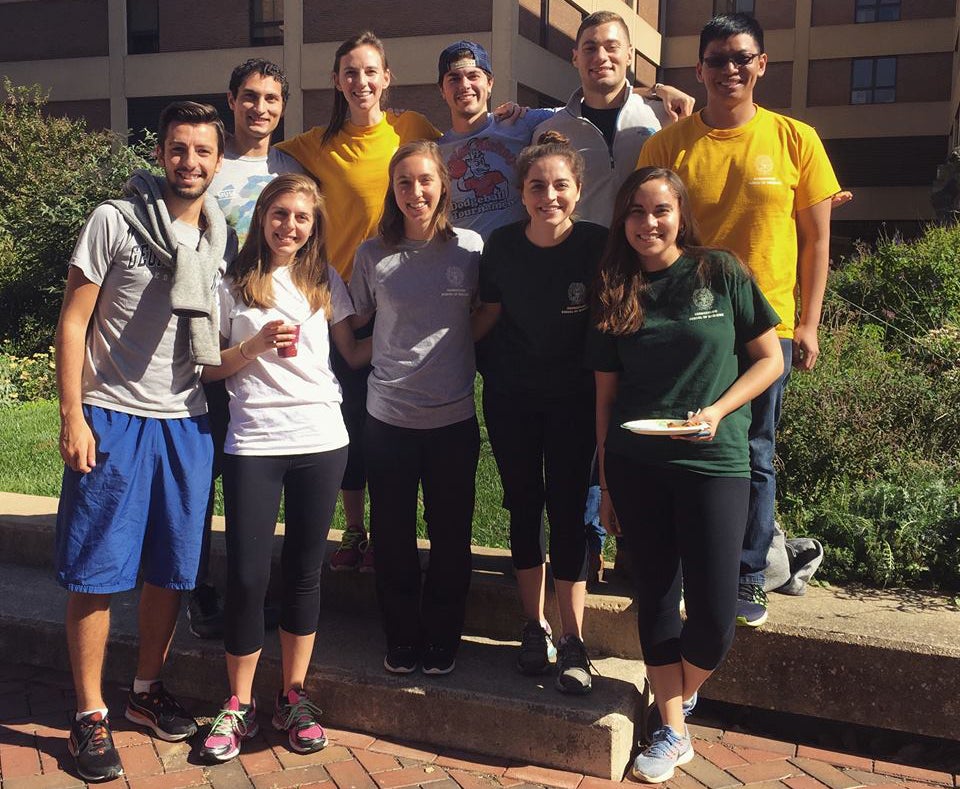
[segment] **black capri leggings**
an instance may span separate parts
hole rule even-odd
[[[372,365],[359,369],[353,369],[340,354],[335,344],[331,343],[330,350],[330,365],[340,385],[342,393],[341,412],[349,437],[348,456],[340,488],[347,491],[362,491],[366,486],[366,469],[362,446],[363,431],[367,414],[366,407],[368,379],[372,369]],[[354,331],[355,339],[361,339],[372,336],[375,315],[367,324]]]
[[[554,579],[568,581],[585,581],[587,568],[587,545],[584,521],[584,510],[595,446],[595,419],[593,391],[550,401],[510,396],[484,388],[483,407],[489,437],[504,489],[504,507],[510,512],[510,543],[514,567],[523,570],[540,566],[545,562],[544,506],[550,523],[550,561]]]
[[[300,455],[266,456],[223,455],[223,480],[226,522],[227,580],[224,614],[224,642],[227,653],[239,656],[251,654],[262,648],[264,631],[263,604],[270,576],[273,538],[282,490],[285,504],[285,530],[281,556],[282,586],[280,627],[286,632],[296,635],[308,635],[316,631],[319,612],[319,584],[326,541],[347,456],[347,447],[329,451]]]
[[[371,506],[370,527],[375,546],[376,586],[388,647],[432,645],[455,651],[460,642],[472,569],[471,535],[480,440],[477,417],[442,427],[426,429],[404,428],[387,424],[368,414],[364,438]],[[417,543],[417,499],[422,484],[424,517],[430,542],[430,562],[423,582]]]
[[[605,455],[605,477],[620,525],[633,548],[634,572],[638,587],[638,627],[645,663],[655,666],[679,663],[682,658],[703,670],[715,670],[726,654],[734,638],[740,555],[750,494],[750,479],[709,476],[678,467],[649,464],[608,451]],[[685,624],[678,613],[682,590],[687,616]]]

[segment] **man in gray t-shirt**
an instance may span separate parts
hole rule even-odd
[[[156,156],[165,173],[161,179],[141,170],[128,184],[137,190],[130,197],[98,207],[87,221],[71,260],[55,346],[61,419],[60,450],[66,466],[57,518],[56,559],[58,581],[68,590],[66,629],[77,700],[77,716],[71,728],[69,747],[80,775],[87,780],[105,780],[123,774],[112,740],[101,685],[103,660],[109,632],[109,596],[135,587],[141,568],[144,581],[140,599],[141,635],[137,671],[124,716],[172,742],[195,734],[196,724],[164,689],[160,675],[180,607],[180,591],[194,585],[210,477],[195,471],[211,464],[212,448],[197,363],[219,356],[202,342],[215,328],[213,294],[236,242],[214,200],[204,196],[223,159],[223,126],[213,106],[175,101],[161,113]],[[175,305],[183,303],[199,313],[205,303],[207,316],[175,315]]]

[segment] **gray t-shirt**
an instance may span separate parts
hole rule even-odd
[[[189,347],[189,319],[173,316],[170,302],[172,273],[131,230],[116,208],[103,203],[93,211],[82,230],[69,263],[101,288],[88,330],[82,380],[82,403],[118,411],[153,418],[182,418],[206,413],[206,402],[200,383],[200,368],[192,362]],[[176,220],[172,225],[181,244],[196,248],[200,244],[201,230]],[[234,244],[227,244],[232,255]]]
[[[457,229],[455,239],[425,242],[405,241],[396,248],[389,248],[377,237],[361,244],[356,253],[350,287],[358,315],[377,314],[373,335],[373,369],[369,378],[367,409],[372,416],[393,426],[423,429],[441,427],[469,419],[475,414],[473,391],[475,372],[474,348],[470,328],[470,309],[477,295],[479,262],[483,242],[475,231]]]
[[[246,239],[256,202],[264,188],[279,175],[289,173],[302,173],[303,169],[295,159],[275,148],[270,148],[267,157],[245,157],[225,151],[220,171],[215,176],[209,188],[210,194],[215,197],[229,224],[236,230],[241,247]]]

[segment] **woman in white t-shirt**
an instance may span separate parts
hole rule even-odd
[[[291,749],[306,754],[327,744],[317,708],[302,690],[313,647],[319,610],[319,582],[325,544],[346,459],[348,438],[340,411],[341,391],[329,364],[331,338],[345,358],[357,367],[370,362],[370,344],[355,342],[349,320],[355,311],[344,283],[326,260],[325,241],[327,225],[323,201],[313,180],[303,175],[282,175],[266,186],[257,203],[247,239],[220,288],[221,366],[204,368],[204,381],[225,378],[230,400],[230,420],[225,447],[223,478],[226,521],[227,571],[224,642],[231,695],[214,721],[200,754],[213,761],[227,761],[239,753],[241,742],[257,733],[252,684],[263,641],[263,603],[270,573],[271,545],[282,492],[285,506],[285,530],[281,560],[283,582],[280,627],[283,686],[276,699],[274,727],[287,731]]]

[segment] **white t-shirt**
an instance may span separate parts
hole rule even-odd
[[[289,269],[283,266],[272,273],[275,306],[269,309],[247,306],[232,293],[229,277],[220,286],[220,332],[231,347],[253,337],[266,322],[278,319],[301,326],[297,356],[282,359],[275,350],[268,351],[225,380],[230,398],[230,419],[224,452],[236,455],[290,455],[329,451],[348,445],[348,437],[340,411],[341,388],[330,366],[330,338],[328,322],[323,312],[312,312],[309,303],[292,282]],[[333,325],[355,313],[349,294],[337,272],[328,267],[332,303]]]
[[[146,417],[163,418],[181,418],[207,413],[206,401],[200,384],[200,368],[191,360],[189,319],[173,315],[170,300],[173,272],[134,233],[115,207],[103,203],[92,212],[81,232],[69,263],[77,268],[100,289],[88,332],[82,378],[82,403]],[[202,237],[199,228],[178,220],[171,224],[181,244],[196,249]],[[234,254],[232,244],[226,254]]]

